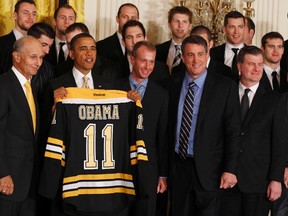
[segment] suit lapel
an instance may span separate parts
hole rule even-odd
[[[265,94],[265,87],[260,83],[255,95],[252,102],[250,107],[248,111],[245,119],[242,125],[243,128],[248,124],[251,119],[255,114],[258,109],[259,111],[259,106],[261,106],[262,98],[263,94]]]

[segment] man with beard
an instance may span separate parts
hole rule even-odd
[[[283,37],[280,33],[276,32],[269,32],[262,37],[262,42],[261,40],[262,45],[261,47],[264,53],[264,63],[263,67],[264,71],[261,81],[265,86],[268,90],[274,90],[281,93],[287,91],[287,85],[288,87],[287,78],[287,71],[283,69],[285,68],[280,67],[280,62],[284,52],[284,41]]]
[[[13,19],[15,20],[15,26],[13,30],[8,34],[0,37],[0,48],[1,46],[0,55],[0,74],[1,74],[7,71],[11,68],[12,64],[12,55],[13,45],[15,41],[26,35],[28,30],[35,22],[37,13],[36,14],[36,9],[35,2],[32,0],[23,0],[17,2],[14,7]]]
[[[48,55],[45,56],[45,59],[53,66],[54,66],[66,60],[68,56],[68,50],[66,40],[66,29],[72,24],[76,21],[76,13],[74,9],[69,5],[66,4],[59,7],[55,10],[53,23],[55,27],[55,32],[56,36],[53,44]]]

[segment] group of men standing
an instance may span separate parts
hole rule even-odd
[[[54,19],[55,32],[48,23],[35,23],[36,11],[34,0],[23,0],[16,3],[14,13],[15,27],[10,34],[0,37],[0,81],[0,215],[14,216],[55,215],[108,215],[119,216],[134,215],[153,216],[157,215],[246,216],[259,216],[268,215],[271,210],[274,216],[287,215],[287,198],[288,172],[286,167],[288,138],[285,130],[288,123],[287,90],[287,56],[284,56],[284,38],[277,32],[270,32],[264,35],[261,42],[261,48],[243,43],[244,39],[253,34],[246,25],[248,21],[240,12],[232,11],[225,16],[223,30],[226,35],[226,43],[213,48],[212,32],[206,26],[196,26],[192,28],[192,13],[188,8],[181,6],[173,7],[168,14],[168,26],[171,31],[172,39],[156,46],[147,41],[145,28],[139,20],[139,9],[129,2],[120,6],[116,19],[118,29],[115,34],[96,43],[85,24],[76,22],[76,13],[70,5],[63,5],[55,10]],[[138,119],[137,130],[143,122],[143,142],[138,153],[147,154],[148,162],[144,166],[146,170],[138,176],[146,180],[145,185],[146,196],[136,196],[133,203],[123,200],[116,205],[124,207],[117,212],[84,212],[73,206],[62,206],[62,183],[66,183],[62,179],[58,182],[52,182],[53,176],[47,175],[47,159],[55,158],[60,160],[64,169],[64,163],[70,161],[69,146],[73,142],[68,140],[67,146],[58,140],[49,138],[50,123],[56,124],[57,107],[56,103],[70,96],[69,87],[86,88],[102,90],[113,89],[128,91],[127,97],[136,101],[140,98],[143,106],[143,116]],[[108,179],[102,179],[101,186],[106,185],[106,191],[100,192],[91,188],[95,186],[91,178],[90,189],[79,188],[89,194],[110,194],[112,189],[108,188]],[[105,129],[105,156],[112,154],[114,149],[108,151],[107,131]],[[112,204],[122,192],[116,191],[113,199],[103,198]],[[56,196],[51,197],[50,186],[57,183],[60,187],[52,193]],[[88,141],[89,148],[87,155],[96,155]],[[65,155],[56,156],[60,146]],[[84,204],[94,209],[93,203]],[[75,185],[86,184],[79,180]],[[114,184],[122,184],[119,178]],[[83,131],[79,131],[79,136],[83,136]],[[50,144],[46,146],[48,136]],[[63,185],[63,192],[68,186]],[[79,192],[78,197],[85,196]]]

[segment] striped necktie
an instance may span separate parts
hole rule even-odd
[[[175,57],[173,61],[172,67],[174,67],[180,64],[181,60],[181,45],[175,45],[176,52],[175,53]]]
[[[194,98],[194,91],[193,87],[196,85],[193,81],[189,83],[189,88],[185,98],[182,115],[182,119],[180,128],[179,145],[179,155],[182,160],[185,160],[186,158],[189,140],[190,132],[192,121],[193,116]]]
[[[83,78],[83,88],[90,88],[88,82],[89,78],[87,76],[83,76],[82,80]]]

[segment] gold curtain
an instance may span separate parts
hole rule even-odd
[[[18,0],[0,0],[0,35],[3,35],[9,33],[14,27],[14,20],[13,18],[14,6]],[[58,6],[58,0],[35,0],[37,11],[37,22],[42,21],[48,22],[52,25],[54,11]],[[69,0],[69,4],[75,9],[77,16],[77,22],[84,22],[84,0]]]

